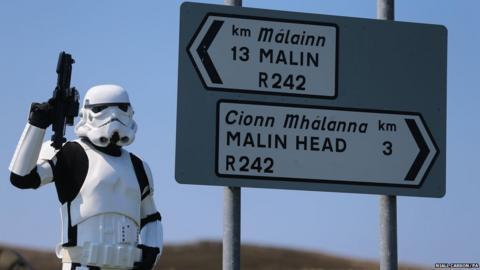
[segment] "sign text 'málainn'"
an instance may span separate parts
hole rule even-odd
[[[297,45],[312,46],[323,47],[325,46],[326,38],[325,36],[317,35],[308,35],[305,30],[300,33],[291,33],[290,29],[285,30],[280,28],[276,33],[274,28],[261,27],[259,32],[257,41],[262,42],[273,42],[280,43]]]

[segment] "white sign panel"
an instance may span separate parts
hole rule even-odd
[[[369,183],[393,185],[418,186],[426,175],[438,151],[420,115],[411,113],[297,106],[222,101],[218,102],[217,164],[217,173],[222,176],[286,179],[302,181],[324,181]]]
[[[189,53],[206,87],[215,90],[269,93],[326,97],[336,97],[337,75],[337,25],[304,22],[244,16],[209,15],[199,28],[189,47]]]

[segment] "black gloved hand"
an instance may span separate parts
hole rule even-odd
[[[156,258],[160,251],[158,247],[151,247],[143,245],[138,245],[138,246],[142,251],[142,261],[140,262],[136,262],[135,261],[133,270],[149,270],[153,269],[156,259]]]
[[[32,103],[30,109],[29,119],[28,120],[30,124],[42,129],[46,129],[47,128],[52,124],[53,114],[53,109],[52,102],[50,99],[49,102],[39,103]]]

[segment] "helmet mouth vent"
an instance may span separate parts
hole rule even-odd
[[[129,140],[130,139],[126,136],[125,136],[121,138],[121,142],[123,143],[127,143]]]
[[[110,139],[110,143],[115,144],[120,140],[120,137],[118,132],[114,132]]]
[[[108,141],[109,140],[105,137],[101,137],[100,140],[101,143],[107,143]]]

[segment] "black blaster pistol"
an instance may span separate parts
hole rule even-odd
[[[52,128],[53,134],[51,138],[52,144],[50,145],[59,150],[66,141],[65,134],[65,126],[67,125],[72,126],[74,122],[74,118],[78,116],[79,106],[79,96],[78,92],[74,87],[70,87],[72,69],[72,65],[75,61],[69,53],[61,52],[59,56],[56,72],[58,75],[56,88],[53,92],[53,97],[48,101],[53,108],[52,115]]]

